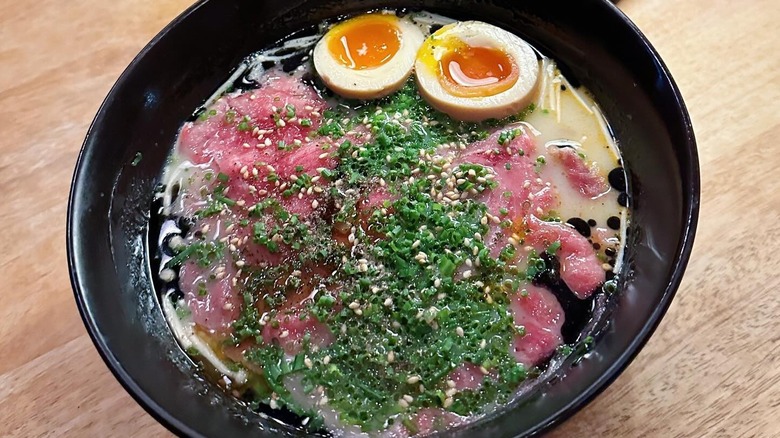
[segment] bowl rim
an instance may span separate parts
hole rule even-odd
[[[681,166],[680,173],[687,171],[689,177],[680,182],[688,185],[690,197],[683,196],[682,221],[683,225],[679,248],[671,265],[672,273],[660,301],[640,330],[621,354],[590,386],[548,417],[547,421],[526,432],[525,436],[535,436],[555,428],[591,402],[621,374],[636,357],[655,331],[670,305],[679,287],[691,255],[700,209],[700,169],[697,146],[690,116],[679,89],[666,65],[648,39],[626,14],[608,0],[595,0],[603,9],[599,13],[611,13],[635,35],[659,67],[659,75],[670,88],[678,118],[682,123],[685,150],[689,156],[688,166]],[[110,350],[85,299],[78,267],[81,263],[76,255],[75,196],[85,169],[85,156],[89,142],[95,128],[102,121],[107,106],[119,89],[125,84],[135,68],[150,50],[175,27],[211,0],[197,0],[158,32],[132,60],[119,76],[102,102],[88,129],[77,158],[68,197],[66,232],[66,248],[69,276],[77,307],[88,334],[105,364],[124,389],[148,414],[174,434],[181,436],[202,436],[198,432],[180,420],[143,391]]]

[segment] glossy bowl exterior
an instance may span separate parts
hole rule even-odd
[[[276,436],[301,434],[280,424],[259,418],[199,376],[196,368],[178,347],[165,323],[154,290],[149,263],[147,241],[151,195],[180,126],[246,56],[295,31],[330,17],[384,7],[423,9],[457,18],[479,19],[512,30],[559,63],[569,78],[588,87],[602,106],[622,149],[632,195],[633,213],[627,261],[631,271],[611,305],[611,317],[601,322],[595,348],[577,366],[564,366],[565,377],[545,385],[540,394],[514,403],[448,435],[504,437],[537,434],[563,421],[599,393],[626,367],[650,336],[671,302],[690,254],[698,214],[699,176],[697,153],[690,121],[678,89],[656,52],[632,23],[607,1],[497,0],[452,1],[304,0],[213,0],[197,3],[162,31],[137,57],[118,80],[98,112],[85,141],[73,178],[67,224],[68,261],[77,304],[90,334],[107,365],[130,394],[153,416],[176,433],[194,436]]]

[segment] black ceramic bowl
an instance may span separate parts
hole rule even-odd
[[[635,26],[607,1],[497,0],[213,0],[199,2],[166,27],[136,58],[118,80],[101,107],[89,131],[76,167],[70,197],[67,231],[68,259],[76,300],[86,326],[103,359],[128,392],[153,416],[176,433],[197,436],[276,436],[300,433],[274,422],[262,419],[198,376],[197,370],[177,345],[162,317],[152,280],[147,239],[153,190],[180,126],[247,55],[295,31],[330,17],[381,7],[421,8],[453,17],[483,20],[513,31],[561,64],[569,78],[588,87],[601,105],[622,148],[633,208],[628,271],[619,295],[613,301],[611,316],[595,327],[600,334],[592,351],[577,366],[563,365],[564,377],[544,386],[537,395],[496,412],[471,425],[451,432],[451,436],[515,436],[540,433],[569,417],[613,381],[645,343],[667,309],[681,279],[691,249],[699,204],[699,172],[694,136],[681,96],[661,59]]]

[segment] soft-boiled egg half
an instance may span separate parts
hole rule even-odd
[[[351,18],[332,27],[315,46],[313,54],[314,65],[318,73],[328,87],[338,94],[348,98],[361,99],[376,99],[387,95],[401,88],[410,75],[413,68],[417,52],[425,37],[420,29],[409,20],[387,13],[372,13]]]
[[[529,105],[535,97],[540,67],[535,54],[530,45],[516,35],[484,22],[467,21],[446,25],[428,37],[419,50],[415,65],[415,73],[420,93],[432,106],[458,120],[477,122],[491,118],[501,118],[516,114]]]

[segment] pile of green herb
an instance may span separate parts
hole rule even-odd
[[[441,407],[462,415],[477,413],[486,405],[503,402],[530,373],[510,354],[513,338],[525,329],[515,325],[509,306],[509,295],[524,292],[521,286],[547,268],[543,260],[533,252],[527,260],[516,260],[515,250],[510,244],[494,259],[481,239],[488,233],[485,205],[459,194],[476,194],[496,187],[487,168],[474,164],[453,165],[434,158],[441,149],[454,148],[487,136],[490,129],[524,118],[533,107],[510,119],[474,124],[456,122],[425,104],[411,80],[403,89],[371,106],[365,106],[355,112],[342,105],[324,113],[317,135],[328,137],[335,146],[331,151],[340,163],[334,170],[320,169],[320,176],[331,183],[330,199],[338,209],[331,220],[304,218],[289,213],[272,197],[248,208],[248,215],[234,225],[250,229],[253,242],[275,254],[282,243],[297,251],[283,266],[261,267],[241,265],[246,278],[241,315],[228,342],[235,345],[248,340],[257,343],[245,357],[264,371],[249,381],[257,400],[285,406],[298,414],[317,417],[315,413],[296,404],[285,383],[290,376],[299,376],[306,392],[319,391],[340,414],[341,421],[368,430],[382,429],[399,413],[402,419],[424,407]],[[262,343],[263,325],[276,323],[285,313],[272,310],[264,320],[257,308],[276,308],[301,286],[301,272],[316,264],[334,267],[333,275],[305,279],[318,286],[299,318],[315,318],[334,334],[335,342],[320,348],[304,337],[301,353],[289,358],[279,346]],[[173,258],[171,266],[193,257],[202,267],[218,262],[225,249],[224,243],[196,241]],[[485,378],[479,390],[456,391],[447,375],[466,362],[481,368]],[[219,214],[237,204],[226,195],[227,175],[220,174],[198,218]],[[365,217],[358,207],[360,197],[380,187],[387,191],[387,199]],[[291,196],[312,186],[312,177],[301,172],[282,195]],[[350,228],[349,245],[332,240],[335,226]],[[521,133],[517,129],[500,133],[497,146],[503,146]],[[296,109],[288,106],[278,111],[279,121],[294,117]],[[243,119],[234,121],[240,130],[252,129]]]

